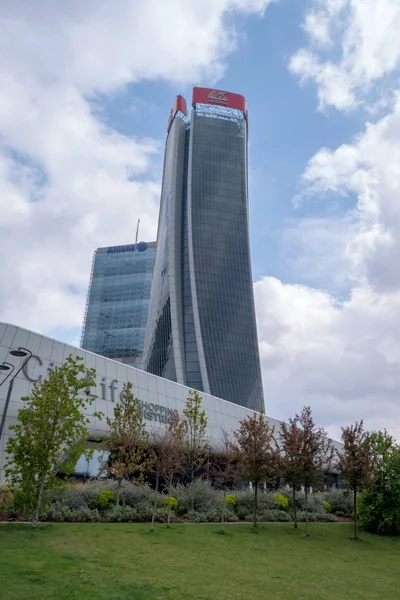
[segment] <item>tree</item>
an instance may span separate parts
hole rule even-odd
[[[371,433],[371,443],[375,458],[371,484],[360,496],[359,517],[361,525],[367,530],[373,533],[396,535],[400,533],[400,445],[385,431]]]
[[[270,481],[276,477],[279,461],[279,454],[274,437],[274,428],[271,429],[263,414],[261,413],[240,421],[239,429],[233,432],[238,444],[238,458],[243,477],[248,481],[252,482],[254,490],[253,526],[257,528],[258,487],[260,483]]]
[[[196,474],[205,464],[208,458],[209,444],[206,437],[207,421],[205,410],[202,409],[202,398],[196,390],[191,390],[187,399],[185,407],[183,410],[184,419],[182,423],[186,450],[186,463],[190,481],[194,481]],[[193,499],[192,501],[192,510],[193,508]]]
[[[367,487],[371,480],[374,463],[374,452],[372,444],[371,434],[367,432],[363,429],[363,421],[358,422],[342,429],[343,452],[338,452],[338,458],[337,467],[339,472],[349,487],[353,491],[354,503],[354,539],[358,540],[357,521],[357,493]]]
[[[221,516],[221,529],[224,530],[224,525],[227,491],[233,487],[238,482],[240,473],[239,468],[239,457],[237,449],[233,441],[224,430],[222,434],[221,446],[218,451],[214,454],[212,464],[212,469],[215,481],[222,488],[224,501]]]
[[[334,449],[330,441],[327,437],[327,432],[322,428],[315,425],[310,407],[304,407],[300,415],[296,415],[295,420],[302,429],[302,445],[300,453],[299,467],[300,481],[304,485],[305,497],[306,525],[306,536],[309,537],[308,495],[309,488],[318,484],[324,473],[328,470],[333,458],[334,453]]]
[[[114,418],[106,420],[109,430],[103,442],[105,448],[109,453],[108,461],[104,465],[106,469],[117,481],[117,493],[116,504],[119,505],[121,484],[124,479],[140,476],[145,468],[145,460],[149,446],[149,435],[145,428],[142,408],[138,399],[134,397],[131,382],[126,382],[123,387],[121,402],[114,407]]]
[[[287,423],[281,422],[279,437],[279,445],[281,453],[281,472],[292,488],[293,515],[294,519],[294,529],[298,527],[297,521],[296,498],[296,489],[301,483],[301,466],[303,442],[303,431],[299,425],[299,417],[296,415],[295,419],[290,418]]]
[[[170,528],[171,504],[172,488],[175,477],[183,472],[186,452],[184,440],[184,430],[182,422],[178,414],[174,413],[170,418],[170,421],[167,427],[158,431],[153,434],[153,445],[152,449],[153,459],[153,467],[156,477],[151,530],[154,531],[154,525],[157,502],[157,497],[160,476],[164,478],[168,486],[168,500],[167,523],[167,528]]]
[[[7,442],[6,451],[8,458],[6,466],[6,475],[16,495],[25,508],[25,512],[32,518],[32,526],[36,527],[41,511],[49,496],[59,485],[58,473],[69,475],[74,471],[77,461],[82,453],[90,453],[89,449],[85,448],[90,419],[84,414],[95,399],[89,395],[88,386],[95,386],[95,369],[85,369],[81,357],[74,358],[70,355],[62,366],[53,368],[46,379],[35,383],[30,395],[21,399],[26,405],[18,411],[19,424],[9,427],[15,434]],[[93,416],[101,417],[100,413],[93,413]]]

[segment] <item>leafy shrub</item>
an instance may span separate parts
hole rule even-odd
[[[166,507],[167,509],[169,505],[170,506],[172,511],[173,509],[175,512],[178,506],[178,502],[176,498],[172,496],[171,497],[167,497],[162,500],[161,503],[161,507]]]
[[[312,522],[335,522],[335,517],[332,515],[328,513],[324,512],[309,512],[309,521]],[[304,511],[299,511],[297,514],[297,520],[300,522],[305,522],[306,520],[306,512]]]
[[[237,501],[237,510],[241,509],[245,509],[247,510],[247,514],[253,510],[254,497],[254,493],[250,491],[239,491],[236,493]]]
[[[123,481],[120,490],[120,497],[121,503],[128,506],[135,507],[139,504],[143,505],[144,502],[152,507],[154,494],[153,490],[147,485],[137,485],[131,482]],[[116,492],[117,482],[107,482],[107,488]]]
[[[8,512],[12,507],[12,494],[10,489],[6,483],[0,486],[0,514]]]
[[[238,500],[235,496],[231,494],[227,494],[226,497],[226,501],[227,505],[233,507],[231,508],[235,508],[238,502]]]
[[[289,509],[289,501],[288,497],[280,493],[276,493],[275,492],[274,497],[278,506],[278,509],[282,511],[288,511]]]
[[[168,508],[166,507],[161,507],[163,508],[158,508],[156,511],[155,518],[156,522],[161,523],[167,523],[168,517]],[[176,519],[176,514],[174,510],[171,510],[170,515],[170,521],[175,523]]]
[[[48,505],[47,507],[43,512],[41,517],[42,521],[61,522],[68,521],[71,513],[71,509],[59,502]]]
[[[153,508],[152,505],[145,500],[141,500],[143,501],[138,502],[136,506],[134,508],[136,509],[137,513],[137,520],[141,522],[144,522],[151,521]]]
[[[201,512],[193,510],[189,510],[186,514],[185,516],[185,520],[195,523],[204,523],[208,522],[207,520],[207,516],[205,512]]]
[[[250,510],[248,508],[241,506],[239,507],[237,507],[236,512],[238,519],[239,520],[245,520],[248,515],[250,514]]]
[[[124,505],[126,506],[115,506],[110,510],[105,513],[104,520],[107,522],[133,522],[138,519],[137,510],[134,508]]]
[[[392,491],[388,486],[383,493],[379,490],[374,489],[364,492],[359,496],[358,505],[359,521],[360,525],[370,532],[385,535],[395,535],[400,533],[400,505],[398,501],[396,503],[396,498]]]
[[[95,522],[100,520],[100,515],[97,509],[91,509],[87,507],[81,507],[75,510],[71,510],[66,520],[73,522]]]
[[[194,512],[206,512],[217,508],[222,509],[224,504],[223,495],[221,491],[213,489],[207,482],[201,479],[197,479],[185,486],[179,483],[176,487],[176,497],[180,503],[181,503],[188,509],[192,509],[192,504]]]
[[[323,506],[326,512],[328,513],[332,513],[332,509],[330,503],[326,501],[323,501]]]
[[[41,518],[42,521],[58,522],[93,522],[100,521],[100,515],[97,509],[91,509],[87,507],[80,507],[72,510],[60,502],[56,502],[47,506],[47,507],[43,512]]]
[[[326,492],[321,493],[322,500],[330,504],[332,513],[340,516],[349,515],[354,511],[353,497],[352,493],[348,490],[341,490],[333,489]]]
[[[308,511],[315,513],[320,513],[324,512],[323,501],[322,495],[317,493],[308,494]],[[305,511],[305,495],[304,490],[296,493],[296,505],[301,511]]]
[[[261,522],[288,522],[292,521],[291,517],[288,512],[281,510],[273,509],[271,510],[267,510],[261,513],[257,516],[257,520]],[[246,518],[247,521],[252,521],[254,516],[249,514]]]
[[[54,494],[53,501],[57,502],[58,501],[62,502],[72,510],[78,508],[86,506],[87,507],[95,508],[98,496],[104,488],[104,484],[98,482],[93,483],[84,483],[64,486],[64,489],[59,491],[58,494]]]
[[[269,510],[258,513],[257,520],[261,522],[292,522],[293,520],[292,516],[286,511],[276,509],[274,510]],[[324,512],[320,513],[316,512],[309,512],[309,522],[334,522],[335,518],[330,514]],[[303,511],[299,511],[297,514],[297,518],[299,522],[305,522],[306,518],[306,513]],[[251,513],[246,516],[246,521],[252,521],[253,517]]]
[[[103,489],[105,490],[101,491],[97,498],[96,504],[98,509],[100,510],[104,510],[108,509],[111,505],[115,504],[116,500],[116,495],[114,491],[107,489]]]

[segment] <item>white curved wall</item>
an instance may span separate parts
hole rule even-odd
[[[0,323],[0,363],[6,360],[14,364],[18,369],[24,359],[17,359],[9,354],[10,350],[22,346],[32,351],[33,355],[28,364],[25,373],[21,371],[15,380],[7,416],[5,433],[0,441],[0,481],[4,480],[4,448],[9,435],[9,425],[16,423],[18,411],[23,405],[20,398],[30,393],[34,379],[46,376],[48,369],[55,365],[61,365],[69,354],[82,356],[86,368],[95,368],[97,386],[90,391],[97,397],[89,412],[100,411],[107,416],[113,416],[113,404],[120,401],[120,395],[124,382],[131,381],[135,395],[147,406],[145,422],[150,432],[166,425],[162,422],[169,409],[181,412],[185,405],[190,389],[184,386],[78,348],[54,340],[22,328],[4,323]],[[231,433],[238,428],[239,421],[254,412],[245,408],[205,393],[201,393],[208,420],[208,429],[207,434],[213,447],[219,446],[222,430]],[[106,422],[90,417],[90,432],[99,437],[105,436]],[[3,412],[8,388],[8,381],[3,383],[7,372],[0,372],[0,419]],[[279,429],[279,421],[268,418],[269,423]]]

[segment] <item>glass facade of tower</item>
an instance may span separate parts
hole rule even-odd
[[[83,349],[141,368],[144,340],[147,320],[156,243],[141,243],[97,249],[94,256],[81,344]]]
[[[190,122],[184,119],[185,109],[171,114],[166,146],[155,265],[142,367],[147,371],[255,410],[264,410],[264,405],[251,273],[248,220],[247,165],[247,113],[243,96],[195,87]]]

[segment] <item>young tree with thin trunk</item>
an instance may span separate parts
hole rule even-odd
[[[191,482],[193,482],[197,474],[205,465],[208,459],[209,449],[209,443],[206,437],[207,421],[206,413],[202,406],[202,398],[197,390],[191,390],[187,399],[183,414],[184,418],[182,422],[186,451],[186,470]],[[192,498],[192,510],[194,500]]]
[[[184,469],[185,455],[184,432],[181,420],[178,414],[174,413],[170,418],[168,426],[157,431],[153,434],[152,441],[152,457],[153,469],[156,478],[155,485],[151,531],[154,531],[154,527],[157,504],[159,481],[161,477],[167,482],[168,488],[167,528],[170,527],[172,488],[175,477],[181,474]]]
[[[327,437],[327,432],[322,428],[315,425],[310,407],[304,407],[300,415],[296,415],[295,420],[302,429],[302,444],[299,463],[300,473],[300,480],[304,487],[305,495],[306,529],[306,536],[309,537],[308,493],[310,487],[318,484],[318,481],[322,479],[324,473],[328,471],[334,455],[334,449],[330,441]]]
[[[296,503],[296,489],[301,483],[301,466],[303,442],[303,431],[299,425],[299,417],[296,415],[294,419],[290,418],[287,423],[281,422],[278,442],[281,454],[281,473],[286,479],[292,488],[292,498],[293,508],[294,528],[298,529]]]
[[[240,421],[240,425],[238,430],[233,433],[238,444],[238,457],[243,479],[253,482],[254,490],[253,526],[257,528],[258,490],[259,484],[272,480],[277,476],[279,461],[279,452],[274,437],[274,430],[270,427],[263,414],[255,415]]]
[[[370,433],[364,430],[362,419],[359,423],[342,428],[342,434],[343,450],[338,453],[338,457],[337,468],[342,477],[353,492],[354,502],[354,539],[358,541],[357,514],[357,493],[367,488],[371,481],[375,460],[375,455],[372,443],[372,437]]]
[[[95,386],[95,369],[85,369],[82,357],[73,358],[71,354],[62,366],[53,368],[49,373],[47,378],[34,384],[30,395],[21,399],[26,404],[18,413],[18,423],[10,428],[15,434],[7,442],[6,450],[8,457],[6,468],[6,476],[15,494],[24,506],[27,514],[32,520],[32,525],[36,527],[42,510],[51,492],[60,487],[59,473],[68,475],[72,473],[80,456],[84,453],[90,454],[90,450],[85,447],[90,419],[84,415],[95,399],[89,395],[91,386]],[[93,416],[101,417],[100,413],[94,413]]]
[[[121,399],[123,401],[114,407],[114,417],[106,420],[109,430],[103,442],[104,447],[109,453],[109,457],[104,465],[109,474],[117,480],[117,493],[116,504],[119,505],[121,485],[123,480],[134,478],[139,478],[145,468],[146,459],[149,447],[149,435],[145,428],[142,408],[138,399],[134,397],[132,389],[132,382],[124,383]]]
[[[224,430],[222,433],[221,447],[214,453],[212,464],[212,474],[217,485],[222,486],[224,502],[221,517],[221,530],[224,531],[226,500],[227,492],[238,482],[240,477],[239,462],[239,457],[237,447],[233,441]]]
[[[172,488],[175,478],[183,473],[185,469],[185,464],[187,456],[187,450],[185,442],[185,428],[183,423],[178,414],[174,413],[170,418],[170,422],[167,431],[165,442],[161,448],[159,453],[160,457],[160,471],[168,485],[168,501],[167,524],[168,529],[170,526],[171,506]]]

